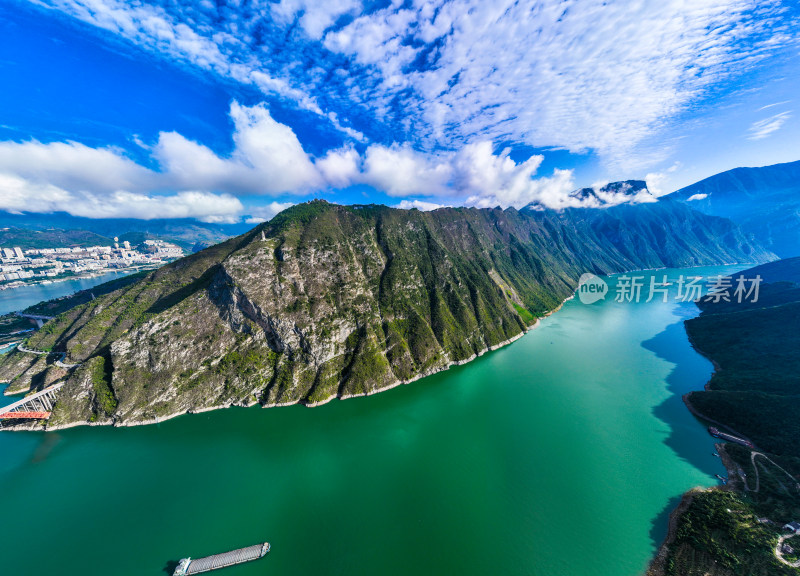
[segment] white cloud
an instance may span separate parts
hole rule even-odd
[[[549,207],[558,208],[581,203],[567,196],[575,187],[571,170],[555,170],[551,177],[535,177],[544,157],[535,155],[519,163],[511,159],[509,149],[495,154],[489,141],[467,145],[454,152],[423,153],[406,146],[396,145],[388,146],[372,145],[361,155],[349,148],[331,152],[316,163],[323,177],[333,185],[366,184],[395,197],[447,198],[449,202],[478,206],[514,206],[519,208],[531,202],[539,202]]]
[[[666,170],[661,172],[648,173],[645,178],[648,189],[654,196],[658,197],[668,193],[664,186],[669,182],[672,174],[681,168],[681,162],[676,162]]]
[[[621,0],[438,0],[384,3],[381,9],[360,0],[282,0],[270,3],[162,2],[158,5],[118,0],[36,0],[163,56],[282,97],[326,119],[351,138],[365,139],[347,120],[357,117],[372,122],[382,139],[425,150],[452,149],[477,141],[512,142],[577,151],[596,150],[607,163],[621,167],[657,165],[667,150],[661,138],[658,148],[644,144],[665,133],[673,122],[705,97],[725,90],[725,83],[799,43],[793,15],[781,0],[640,0],[636,2]]]
[[[583,205],[582,201],[569,197],[569,193],[575,190],[575,185],[572,171],[556,169],[552,176],[531,179],[524,183],[518,182],[518,185],[510,189],[501,189],[494,193],[477,193],[467,198],[467,205],[483,208],[489,208],[497,206],[506,207],[510,206],[521,208],[532,203],[554,209],[561,209]]]
[[[704,92],[767,57],[769,51],[794,40],[788,28],[780,25],[782,3],[772,0],[756,5],[750,0],[702,0],[689,5],[683,0],[644,0],[637,2],[598,0],[535,0],[487,2],[479,0],[438,1],[392,6],[361,16],[341,29],[327,33],[324,45],[373,70],[370,82],[355,84],[350,95],[386,115],[398,97],[410,132],[430,134],[432,142],[469,142],[477,136],[495,141],[510,139],[538,146],[560,146],[573,151],[596,150],[607,160],[625,163],[642,152],[636,146],[700,97]],[[421,57],[428,66],[408,66]]]
[[[161,133],[154,155],[174,187],[188,188],[219,189],[237,193],[274,194],[285,192],[300,192],[319,187],[322,183],[314,166],[291,128],[274,120],[264,105],[246,107],[234,102],[231,106],[231,117],[235,126],[233,137],[234,150],[230,158],[223,159],[203,145],[190,141],[176,133]]]
[[[68,189],[108,190],[113,189],[134,189],[138,190],[153,184],[151,172],[124,156],[120,150],[109,148],[92,148],[76,142],[57,142],[46,144],[34,140],[20,143],[11,141],[0,142],[0,171],[12,172],[21,178]]]
[[[35,4],[56,9],[89,24],[105,30],[135,44],[144,49],[240,83],[255,86],[266,95],[277,95],[294,103],[301,109],[310,111],[328,119],[336,128],[357,139],[364,138],[360,133],[340,123],[337,116],[323,110],[307,90],[294,86],[290,75],[284,77],[278,68],[273,75],[260,61],[259,55],[251,51],[252,37],[248,29],[255,21],[247,21],[236,14],[237,3],[228,10],[209,4],[183,4],[178,12],[170,11],[170,7],[113,0],[30,0]],[[324,15],[307,9],[301,21],[305,29],[319,35],[328,21],[333,22],[337,14],[336,8],[326,7]],[[284,10],[287,15],[296,9],[305,9],[305,2],[288,2]],[[205,23],[202,19],[203,11],[212,17]],[[226,17],[231,18],[226,27]],[[276,14],[282,9],[278,5]]]
[[[708,194],[704,193],[699,193],[691,196],[686,200],[690,202],[693,201],[697,201],[702,200],[708,197]]]
[[[315,2],[311,0],[280,0],[280,2],[271,4],[270,9],[273,15],[284,25],[290,25],[297,17],[301,27],[311,38],[320,39],[326,29],[336,22],[338,18],[346,14],[354,13],[363,6],[359,0],[327,0],[323,2]]]
[[[748,139],[753,140],[760,140],[766,138],[778,130],[782,128],[785,123],[791,118],[791,113],[786,111],[758,121],[753,122],[748,131],[749,134]]]
[[[791,102],[791,100],[784,100],[786,101],[782,101],[769,104],[762,106],[758,108],[757,112],[760,112],[764,110],[778,106],[781,106],[787,104]]]
[[[619,185],[607,187],[603,187],[595,189],[595,193],[599,199],[602,206],[612,206],[627,203],[632,204],[657,202],[656,197],[649,188],[635,189],[628,183],[624,182]]]
[[[160,134],[157,144],[149,149],[160,170],[152,170],[136,163],[115,148],[92,148],[76,142],[0,142],[0,209],[18,212],[24,211],[41,212],[65,211],[73,215],[100,218],[126,217],[147,219],[191,217],[210,222],[233,222],[241,216],[244,207],[235,195],[258,194],[302,193],[323,186],[325,181],[289,127],[275,121],[264,106],[243,107],[234,102],[231,107],[234,149],[229,158],[221,157],[208,148],[173,132]],[[287,205],[274,203],[252,212],[252,217],[265,217]]]
[[[426,201],[416,200],[403,200],[398,204],[393,207],[403,209],[417,209],[421,211],[430,211],[445,207],[447,206],[445,205]]]
[[[345,187],[351,184],[356,179],[360,169],[361,158],[358,152],[351,147],[346,147],[339,149],[330,151],[323,157],[317,160],[315,164],[317,168],[326,182],[335,187]]]
[[[457,189],[464,190],[481,197],[491,197],[491,205],[515,206],[519,208],[535,200],[539,200],[542,195],[549,196],[556,181],[563,183],[568,179],[571,183],[572,174],[568,171],[557,171],[552,178],[533,179],[544,158],[539,155],[531,156],[528,160],[518,163],[511,159],[509,149],[495,155],[489,142],[485,141],[464,146],[456,156],[454,164],[456,168],[455,185]]]
[[[237,195],[303,195],[328,188],[367,184],[393,197],[408,198],[411,205],[423,209],[443,203],[483,207],[510,206],[520,208],[532,202],[556,209],[585,204],[587,200],[569,195],[576,186],[570,170],[556,170],[548,177],[537,176],[543,157],[536,154],[523,161],[512,160],[509,149],[496,153],[488,140],[462,146],[459,150],[425,153],[404,145],[385,146],[373,144],[362,153],[348,146],[333,150],[318,159],[307,154],[291,128],[274,120],[264,105],[246,107],[233,102],[230,114],[234,124],[232,152],[224,158],[203,144],[194,142],[175,132],[162,132],[154,146],[138,143],[151,154],[153,169],[147,168],[126,157],[122,151],[111,148],[93,148],[74,142],[0,142],[0,190],[3,194],[0,209],[45,212],[63,210],[75,215],[95,217],[173,218],[193,217],[208,221],[233,221],[245,211]],[[264,221],[292,203],[274,202],[250,211],[248,222]],[[609,196],[604,203],[618,203],[618,199]]]
[[[278,202],[272,202],[267,205],[249,208],[249,214],[245,221],[246,223],[255,224],[267,221],[271,219],[276,215],[286,209],[294,205],[294,202],[286,202],[282,203]]]
[[[126,157],[123,151],[113,148],[93,148],[77,142],[0,142],[0,171],[39,185],[51,185],[65,190],[98,193],[180,190],[186,191],[199,190],[241,194],[279,194],[285,192],[301,193],[324,186],[324,180],[291,128],[274,120],[264,105],[245,107],[233,101],[230,112],[234,125],[233,150],[229,157],[221,157],[204,145],[194,142],[175,132],[162,132],[153,148],[148,148],[160,170],[151,170]]]
[[[137,218],[144,219],[167,218],[195,218],[202,221],[219,223],[237,221],[242,210],[241,201],[227,194],[217,195],[206,192],[184,191],[173,194],[159,195],[130,192],[119,190],[104,194],[78,190],[69,191],[47,183],[30,181],[15,175],[0,172],[0,209],[15,213],[28,212],[66,212],[73,215],[91,218]]]
[[[449,192],[448,183],[451,179],[453,170],[452,157],[442,157],[435,155],[427,155],[413,150],[407,146],[393,146],[389,147],[374,145],[367,149],[363,162],[362,171],[358,180],[385,191],[393,196],[426,195],[441,195]]]
[[[152,195],[119,191],[105,196],[89,196],[85,202],[79,203],[74,207],[60,208],[75,215],[93,218],[138,218],[143,219],[166,218],[195,218],[204,222],[221,223],[230,223],[238,221],[242,208],[241,202],[236,198],[227,194],[218,195],[199,191],[184,191],[167,195]]]

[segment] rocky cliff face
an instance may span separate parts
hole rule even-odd
[[[68,311],[49,323],[30,340],[29,347],[67,352],[68,361],[83,363],[69,375],[48,426],[94,423],[134,424],[189,411],[229,405],[319,403],[333,398],[367,394],[444,369],[516,337],[572,293],[582,272],[602,274],[634,269],[770,260],[772,255],[750,242],[730,221],[699,214],[676,202],[593,210],[564,211],[448,209],[426,212],[397,210],[379,206],[338,206],[319,201],[292,208],[248,233],[161,268],[140,281]],[[52,366],[15,351],[0,362],[0,379],[11,380],[14,388],[40,387]]]

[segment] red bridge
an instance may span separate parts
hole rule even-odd
[[[48,419],[51,413],[52,412],[33,412],[35,411],[23,412],[20,411],[16,412],[12,412],[0,413],[0,419]]]
[[[32,394],[13,404],[0,408],[0,421],[7,419],[49,419],[57,397],[56,393],[64,384],[63,382],[49,387],[39,392]]]

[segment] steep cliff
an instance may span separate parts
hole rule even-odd
[[[82,363],[68,377],[49,425],[60,426],[86,422],[126,424],[150,421],[183,412],[229,405],[319,403],[333,398],[367,394],[444,369],[518,336],[572,293],[582,272],[603,274],[632,269],[770,260],[772,255],[750,242],[730,221],[693,212],[680,203],[668,202],[594,210],[549,211],[451,208],[428,212],[398,210],[380,206],[340,206],[317,201],[294,207],[248,233],[161,268],[137,282],[59,315],[30,339],[29,348],[66,352],[67,362]],[[10,380],[15,389],[40,386],[50,365],[15,351],[0,362],[0,379]]]

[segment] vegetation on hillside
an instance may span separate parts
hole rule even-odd
[[[800,574],[800,569],[781,564],[775,557],[774,550],[785,523],[800,520],[800,443],[800,376],[800,286],[793,283],[800,275],[800,257],[765,265],[743,273],[748,278],[760,274],[774,282],[761,286],[758,302],[728,302],[707,298],[699,302],[702,314],[686,322],[686,328],[695,347],[715,362],[717,368],[707,390],[690,393],[688,400],[695,409],[731,432],[749,438],[757,447],[756,451],[734,444],[725,445],[725,455],[730,458],[728,490],[713,490],[694,495],[688,510],[679,518],[676,538],[670,547],[666,574],[670,576],[719,575],[766,575]]]
[[[376,205],[344,207],[316,201],[293,207],[246,234],[169,264],[137,281],[62,312],[29,339],[32,347],[64,352],[70,361],[87,363],[100,356],[107,360],[108,384],[117,403],[109,417],[118,421],[139,421],[193,409],[233,404],[317,403],[336,397],[366,394],[446,368],[514,338],[571,294],[580,275],[588,271],[601,274],[640,268],[722,263],[737,260],[767,261],[772,255],[753,245],[728,221],[698,214],[677,203],[596,210],[551,211],[450,208],[428,212],[398,210]],[[34,369],[13,354],[0,361],[0,377],[34,379]],[[80,420],[87,412],[75,403],[58,403],[54,421]],[[76,371],[61,393],[87,399],[87,380]]]
[[[11,227],[0,230],[0,247],[5,248],[19,247],[23,249],[40,249],[70,247],[113,246],[113,239],[85,230],[63,230],[59,229],[33,230],[24,228]]]
[[[754,506],[733,491],[711,490],[693,494],[690,506],[680,518],[671,552],[666,564],[665,571],[667,576],[796,576],[798,571],[782,564],[775,558],[773,551],[778,539],[776,527],[758,522],[759,515]]]

